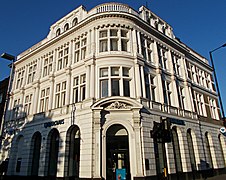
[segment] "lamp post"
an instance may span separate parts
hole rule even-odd
[[[226,47],[226,43],[222,45],[221,46],[209,52],[210,56],[210,58],[212,66],[215,79],[216,85],[217,90],[220,103],[222,115],[222,119],[224,123],[225,128],[226,126],[225,117],[223,105],[220,92],[217,79],[215,68],[212,55],[213,52],[223,47]]]
[[[1,56],[1,58],[8,60],[12,62],[10,65],[11,68],[10,73],[9,82],[7,90],[6,100],[4,108],[4,117],[2,122],[1,122],[0,133],[2,139],[3,137],[3,128],[6,118],[6,113],[8,106],[9,102],[10,94],[12,87],[13,78],[14,68],[14,63],[16,59],[15,56],[11,55],[7,53],[3,53]]]

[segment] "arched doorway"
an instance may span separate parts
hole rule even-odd
[[[56,177],[57,173],[58,156],[59,146],[59,134],[58,130],[54,129],[52,129],[49,134],[48,137],[48,142],[47,142],[48,144],[47,149],[49,149],[48,158],[49,156],[48,163],[48,171],[47,175],[50,176]]]
[[[66,155],[65,162],[66,167],[65,165],[66,176],[71,177],[79,177],[79,171],[80,153],[80,131],[78,127],[74,125],[70,127],[67,132],[66,143],[66,148],[65,157]]]
[[[115,179],[120,177],[122,180],[125,176],[126,179],[131,179],[130,173],[129,154],[129,143],[128,134],[127,130],[121,125],[117,124],[116,125],[112,125],[107,131],[106,136],[106,179],[111,180],[115,180]]]
[[[31,175],[34,176],[38,176],[39,164],[40,155],[41,141],[41,134],[40,132],[36,132],[36,134],[35,132],[32,138],[31,147],[31,156],[32,160],[31,167]]]

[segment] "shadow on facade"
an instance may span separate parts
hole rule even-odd
[[[57,179],[57,173],[59,170],[59,164],[63,164],[62,156],[66,155],[58,153],[63,151],[60,149],[63,148],[63,143],[65,143],[60,136],[57,126],[64,124],[64,119],[56,121],[52,121],[52,115],[50,114],[46,117],[45,113],[39,113],[34,115],[32,120],[28,120],[27,112],[16,111],[20,108],[22,109],[22,105],[17,105],[17,109],[14,109],[7,112],[9,121],[5,121],[4,125],[2,137],[2,145],[1,149],[2,153],[2,161],[0,165],[0,179],[31,179],[36,180],[40,179],[53,180]],[[75,179],[74,177],[70,179]]]

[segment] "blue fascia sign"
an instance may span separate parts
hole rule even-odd
[[[173,118],[169,118],[170,122],[171,123],[179,125],[185,125],[185,121],[183,120],[181,120]]]
[[[44,123],[44,126],[45,128],[54,126],[64,124],[64,118],[63,120],[53,121]]]

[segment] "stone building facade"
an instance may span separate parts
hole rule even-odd
[[[206,59],[180,41],[176,38],[170,25],[148,9],[143,6],[137,11],[126,5],[117,3],[109,3],[99,5],[88,11],[82,5],[52,25],[48,37],[19,55],[15,64],[14,81],[5,123],[3,146],[1,150],[1,161],[8,160],[7,176],[32,176],[65,178],[96,179],[104,179],[111,180],[120,178],[133,179],[161,179],[164,175],[171,179],[176,179],[180,177],[202,179],[202,172],[219,173],[225,169],[226,159],[226,152],[225,137],[218,131],[222,126],[220,111],[218,104],[218,96],[214,87],[211,67]]]

